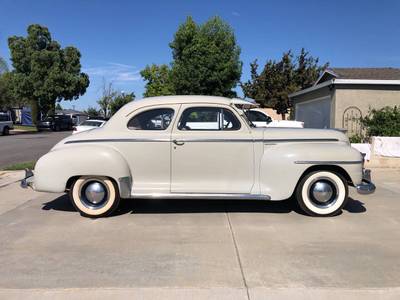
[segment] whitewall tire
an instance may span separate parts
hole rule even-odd
[[[110,215],[118,206],[120,200],[118,186],[113,181],[106,177],[98,176],[82,176],[75,181],[69,192],[70,199],[75,208],[79,211],[82,216],[97,218],[98,217],[102,217]]]
[[[296,199],[301,209],[310,216],[332,216],[338,214],[346,204],[348,200],[348,185],[346,180],[340,174],[329,171],[316,171],[308,174],[301,179],[296,189]]]

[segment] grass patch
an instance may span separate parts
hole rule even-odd
[[[23,170],[27,168],[30,169],[34,169],[34,168],[36,161],[28,161],[30,162],[25,162],[17,163],[4,167],[3,170],[11,171],[12,170]]]
[[[16,129],[26,131],[33,132],[37,132],[37,128],[34,126],[17,125],[16,125],[14,125],[14,129]]]

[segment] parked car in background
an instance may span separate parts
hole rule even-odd
[[[303,128],[304,126],[304,122],[297,121],[291,120],[273,120],[267,113],[260,109],[249,109],[245,111],[245,112],[249,120],[257,127],[277,127],[298,128]]]
[[[82,122],[82,123],[77,126],[75,126],[74,125],[72,134],[74,134],[89,130],[102,127],[106,122],[105,120],[89,119]]]
[[[37,127],[39,131],[46,130],[58,131],[63,130],[72,130],[73,126],[73,123],[71,117],[67,115],[57,115],[53,116],[50,116],[39,122],[38,121]]]
[[[13,122],[9,113],[0,112],[0,133],[3,135],[8,135],[10,130],[13,129]]]
[[[360,152],[352,148],[346,135],[336,130],[277,128],[255,128],[240,109],[228,98],[205,96],[166,96],[131,102],[122,107],[102,128],[91,130],[65,138],[37,161],[34,172],[27,170],[22,186],[31,186],[38,191],[59,193],[68,192],[73,205],[83,216],[100,217],[109,215],[118,207],[120,198],[221,199],[282,200],[293,197],[307,214],[315,216],[330,216],[338,214],[347,203],[349,186],[355,187],[359,193],[373,193],[375,189],[370,177],[370,171],[363,168],[363,158]]]
[[[258,108],[259,106],[254,100],[252,101],[240,99],[233,99],[232,102],[239,108],[243,110],[248,118],[252,123],[256,127],[275,127],[298,128],[304,128],[304,122],[297,121],[291,120],[274,120],[263,110]]]

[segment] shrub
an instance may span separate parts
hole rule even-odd
[[[400,107],[396,106],[392,107],[387,106],[381,109],[374,109],[370,110],[367,116],[361,119],[362,124],[366,130],[366,134],[368,137],[375,136],[400,136]]]
[[[355,134],[357,135],[350,136],[349,139],[350,143],[362,143],[364,139],[361,135]]]

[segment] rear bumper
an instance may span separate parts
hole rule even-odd
[[[362,182],[359,184],[355,186],[359,194],[370,194],[374,193],[376,188],[374,184],[372,183],[371,178],[371,170],[367,169],[363,169],[363,171]]]
[[[20,186],[23,188],[27,188],[29,187],[33,189],[34,188],[33,183],[34,185],[34,175],[33,171],[29,169],[25,169],[25,175],[24,179],[21,180]]]

